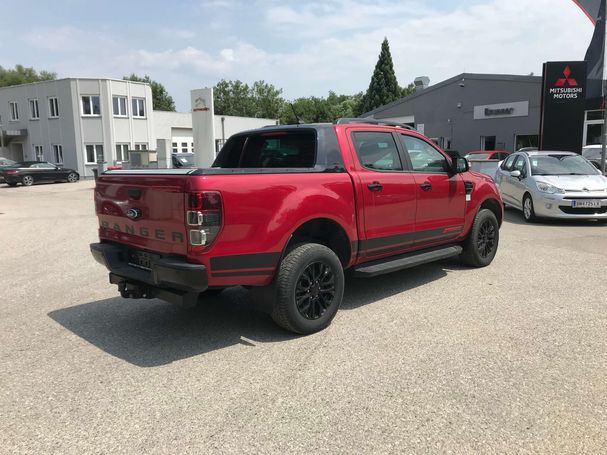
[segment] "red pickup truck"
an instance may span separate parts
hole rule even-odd
[[[110,270],[110,280],[125,298],[157,298],[184,304],[195,304],[202,295],[240,284],[265,297],[274,320],[285,329],[305,335],[327,328],[339,308],[344,294],[344,270],[350,269],[355,277],[370,277],[437,260],[458,256],[468,265],[480,267],[490,264],[496,253],[503,214],[502,201],[491,177],[469,171],[465,158],[451,158],[425,137],[403,125],[364,119],[342,119],[333,124],[312,124],[273,126],[236,134],[227,141],[211,168],[175,170],[119,170],[104,172],[97,180],[94,197],[101,242],[90,245],[94,258]]]

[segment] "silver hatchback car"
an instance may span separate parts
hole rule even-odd
[[[526,221],[533,222],[538,217],[545,217],[569,219],[594,219],[607,220],[607,177],[603,176],[589,161],[577,154],[569,152],[549,151],[516,152],[501,163],[496,172],[495,180],[506,205],[522,210]]]

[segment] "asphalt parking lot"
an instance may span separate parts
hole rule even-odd
[[[607,225],[572,223],[525,224],[520,213],[507,210],[498,254],[491,267],[467,270],[451,260],[368,280],[348,279],[344,305],[329,330],[307,337],[295,337],[275,326],[269,317],[253,308],[244,289],[234,288],[194,309],[186,310],[158,301],[122,300],[107,279],[106,271],[91,258],[87,245],[97,239],[90,180],[72,184],[39,185],[28,188],[0,186],[0,279],[3,297],[0,306],[0,453],[525,453],[607,453]]]

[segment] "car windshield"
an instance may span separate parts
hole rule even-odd
[[[16,162],[12,160],[4,158],[2,159],[0,159],[0,166],[11,166],[16,164]]]
[[[178,166],[183,167],[191,167],[195,165],[195,162],[194,155],[176,155],[175,157],[178,162]]]
[[[470,160],[488,160],[491,155],[491,153],[472,153],[467,156],[467,158]]]
[[[592,160],[594,160],[601,159],[601,155],[602,151],[600,147],[586,147],[582,149],[582,156],[587,159]]]
[[[593,175],[597,174],[596,168],[584,158],[579,155],[567,155],[555,154],[553,155],[536,155],[530,157],[531,169],[532,175]]]

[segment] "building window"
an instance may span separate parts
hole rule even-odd
[[[145,99],[141,98],[133,98],[132,101],[132,107],[133,117],[142,118],[146,117],[145,116]]]
[[[187,142],[183,142],[181,143],[182,149],[182,153],[187,153],[188,151],[188,144]]]
[[[37,162],[38,161],[44,161],[44,154],[42,145],[34,145],[34,150]]]
[[[13,121],[18,121],[19,119],[18,105],[17,102],[11,101],[10,103],[9,101],[10,120]]]
[[[146,143],[136,143],[135,146],[135,150],[139,151],[142,150],[148,150],[148,144]]]
[[[89,144],[85,146],[86,154],[86,164],[96,164],[98,158],[103,160],[103,144]]]
[[[39,119],[39,108],[38,99],[31,99],[29,100],[30,110],[30,119],[34,120],[35,119]]]
[[[59,116],[58,103],[58,99],[55,97],[51,97],[48,99],[49,103],[49,118],[58,118]]]
[[[113,96],[113,115],[119,117],[128,117],[127,106],[127,98],[122,96]]]
[[[101,116],[100,107],[100,97],[97,95],[88,95],[86,96],[82,96],[82,116]]]
[[[58,164],[63,164],[63,158],[62,145],[60,145],[54,144],[56,145],[52,145],[54,155],[55,163]]]
[[[116,161],[128,161],[128,154],[129,144],[116,144]]]
[[[496,137],[494,136],[481,136],[480,143],[481,150],[486,151],[491,151],[496,150]]]
[[[178,143],[176,142],[172,142],[172,153],[178,153]]]

